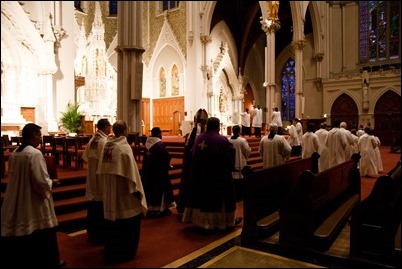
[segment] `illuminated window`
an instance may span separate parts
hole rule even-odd
[[[362,67],[372,66],[380,66],[388,64],[400,64],[400,22],[401,9],[400,2],[396,1],[359,1],[359,8],[360,14],[359,21],[360,25],[359,30],[359,59]]]
[[[281,82],[281,105],[282,109],[281,111],[283,120],[291,120],[295,118],[295,63],[294,59],[289,59],[285,66],[282,70],[281,75],[282,73]]]

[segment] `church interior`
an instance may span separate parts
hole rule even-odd
[[[184,1],[141,2],[130,4],[113,1],[56,1],[51,3],[21,2],[2,2],[1,110],[2,134],[16,135],[25,122],[34,122],[44,127],[44,134],[67,133],[60,125],[60,117],[68,102],[79,104],[79,111],[84,116],[83,133],[93,133],[96,121],[103,116],[114,122],[118,118],[127,120],[130,131],[147,135],[152,127],[158,126],[170,135],[184,135],[189,132],[194,115],[199,108],[206,109],[209,115],[221,118],[223,133],[230,133],[230,127],[240,123],[240,112],[259,104],[264,112],[264,125],[269,123],[274,106],[278,107],[286,124],[292,119],[327,121],[328,126],[335,117],[346,122],[351,130],[370,122],[384,144],[400,143],[400,3],[377,1],[349,2],[282,1],[273,15],[269,15],[270,1],[236,1],[232,3],[221,1],[190,2]],[[117,16],[119,5],[121,9],[130,11]]]
[[[43,135],[61,136],[73,132],[63,125],[61,118],[69,103],[77,105],[81,118],[80,135],[94,135],[98,119],[107,118],[112,123],[121,120],[126,121],[130,132],[146,137],[153,127],[161,127],[164,137],[182,140],[191,132],[194,125],[194,117],[198,109],[205,109],[210,117],[220,118],[222,135],[230,136],[233,125],[241,125],[241,113],[258,105],[263,109],[263,133],[266,134],[275,106],[281,113],[285,131],[294,118],[300,119],[305,131],[310,121],[318,127],[323,121],[330,127],[335,119],[346,122],[349,130],[371,124],[383,147],[394,149],[397,153],[387,165],[388,171],[400,160],[401,120],[401,4],[397,1],[1,1],[1,136],[18,137],[25,123],[32,122],[41,126]],[[299,262],[303,252],[287,256],[295,258],[284,263],[278,255],[289,254],[274,248],[262,254],[239,248],[222,256],[222,260],[212,260],[209,254],[209,262],[185,263],[171,263],[165,267],[234,267],[230,260],[248,259],[249,266],[272,266],[272,264],[256,264],[249,260],[275,260],[278,267],[316,267],[313,256],[307,263]],[[236,231],[225,243],[236,244],[241,232]],[[364,264],[377,268],[394,263]],[[84,168],[68,171],[77,174]],[[66,243],[70,247],[83,246]]]

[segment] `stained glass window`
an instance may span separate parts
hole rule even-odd
[[[394,1],[360,1],[359,4],[360,13],[359,52],[360,64],[363,66],[371,66],[396,63],[400,63],[400,48],[399,44],[400,40],[400,19],[401,11],[400,2]]]
[[[281,105],[282,109],[281,111],[283,120],[290,120],[295,118],[295,63],[294,59],[289,59],[285,66],[282,70],[281,75],[282,73],[281,82]]]

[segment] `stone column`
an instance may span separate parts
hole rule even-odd
[[[302,111],[303,103],[303,87],[302,74],[303,56],[303,52],[302,50],[306,43],[306,41],[304,40],[299,40],[297,41],[293,41],[292,44],[295,54],[295,93],[296,103],[295,108],[296,106],[295,116],[300,118],[304,117],[303,116],[304,111]]]
[[[213,76],[213,66],[208,66],[208,64],[206,58],[206,49],[207,45],[211,42],[211,36],[207,35],[200,35],[200,40],[202,48],[202,63],[201,68],[200,66],[203,76],[203,82],[206,88],[207,96],[207,112],[213,115],[214,111],[214,99],[210,99],[213,95],[214,89],[213,90],[214,84],[214,82],[212,78]]]
[[[266,32],[267,38],[267,45],[265,53],[265,79],[264,86],[266,89],[266,98],[265,107],[267,108],[266,115],[266,123],[269,123],[272,113],[272,104],[275,103],[275,93],[276,89],[275,76],[275,32],[280,29],[280,23],[276,16],[271,18],[263,19],[261,21],[263,31]],[[268,14],[272,14],[270,12],[268,9]],[[276,2],[275,0],[270,2]]]
[[[141,132],[142,126],[141,120],[142,118],[141,112],[142,84],[143,70],[142,55],[145,50],[142,46],[142,1],[118,1],[118,44],[116,48],[118,54],[117,95],[117,119],[126,121],[128,127],[128,131],[133,132]]]

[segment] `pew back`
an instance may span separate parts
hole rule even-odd
[[[244,216],[242,234],[242,243],[251,240],[257,239],[273,233],[278,229],[279,216],[278,211],[286,194],[293,188],[300,173],[306,169],[310,170],[317,166],[319,155],[313,155],[313,157],[304,159],[294,159],[282,165],[273,167],[254,170],[248,165],[242,171],[245,181],[245,196],[243,204],[243,212]]]
[[[360,202],[360,175],[356,165],[360,157],[357,155],[350,160],[321,172],[316,174],[309,171],[305,171],[300,174],[295,187],[286,197],[283,202],[280,212],[280,227],[279,240],[280,244],[296,247],[307,248],[327,249],[342,229],[353,209]]]

